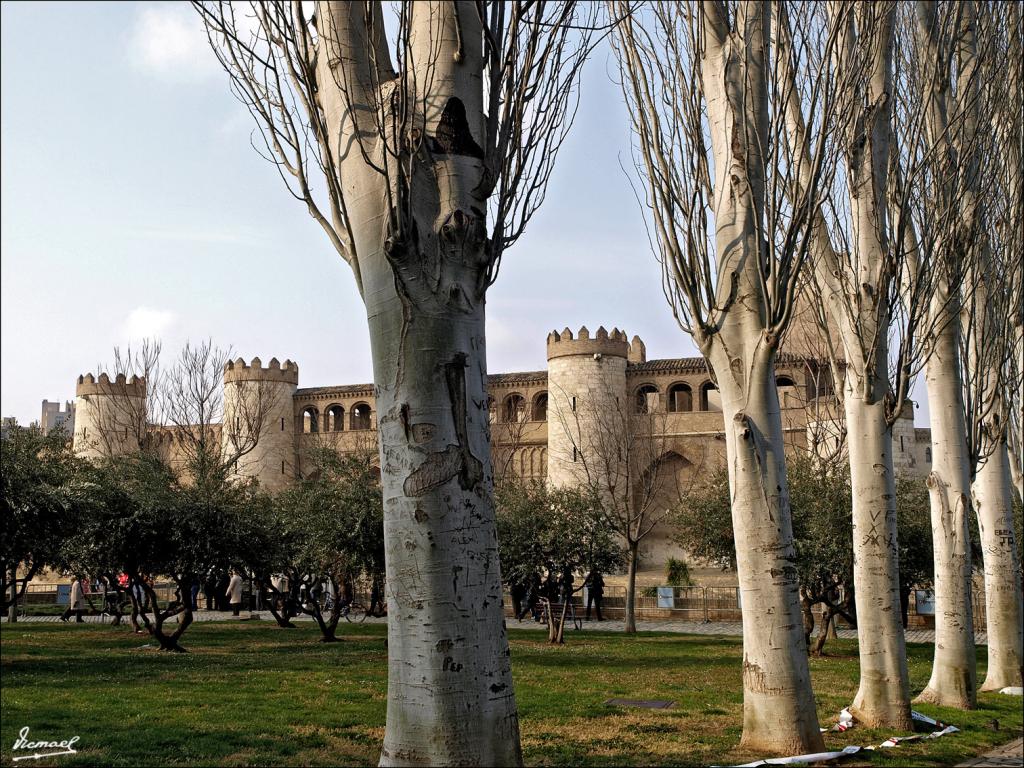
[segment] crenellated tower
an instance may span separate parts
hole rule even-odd
[[[560,333],[556,331],[549,334],[547,340],[548,378],[548,481],[554,486],[577,485],[585,479],[584,452],[589,456],[599,450],[603,432],[615,426],[614,415],[627,406],[626,366],[632,350],[625,333],[614,328],[610,333],[602,327],[592,336],[584,325],[575,335],[567,328]],[[643,354],[636,348],[632,355]]]
[[[147,423],[146,402],[147,392],[145,378],[133,376],[128,378],[119,373],[112,381],[107,373],[101,373],[97,379],[91,372],[78,377],[76,389],[73,447],[76,454],[89,459],[107,458],[139,451],[140,441],[144,438]]]
[[[292,482],[296,474],[295,422],[293,400],[298,381],[298,365],[287,359],[283,364],[273,357],[265,368],[257,356],[249,365],[241,358],[227,363],[224,368],[224,419],[221,434],[222,449],[225,457],[238,456],[232,467],[235,479],[256,479],[264,489],[277,490]]]

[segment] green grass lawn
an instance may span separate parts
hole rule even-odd
[[[341,625],[342,643],[322,645],[311,625],[283,631],[268,623],[196,623],[184,637],[189,654],[165,654],[146,647],[150,640],[123,627],[25,624],[1,627],[0,644],[2,663],[0,760],[11,765],[11,747],[23,725],[31,726],[31,738],[60,740],[78,734],[78,756],[54,758],[57,765],[305,765],[376,764],[385,719],[386,659],[383,625]],[[735,763],[759,757],[737,747],[741,731],[741,639],[648,633],[629,638],[619,633],[574,633],[564,647],[549,646],[540,631],[512,630],[512,660],[527,764],[644,765]],[[949,765],[1018,736],[1022,726],[1020,698],[982,693],[978,709],[970,713],[921,705],[919,710],[962,728],[962,733],[870,755],[872,765]],[[857,677],[856,642],[834,640],[829,647],[832,656],[811,661],[822,726],[830,725],[855,693]],[[824,736],[829,749],[851,744],[878,744],[893,732],[856,729]],[[611,697],[673,699],[677,706],[668,710],[613,710],[602,703]],[[932,646],[910,645],[910,675],[915,692],[928,681]],[[984,673],[985,651],[979,647],[979,680]]]

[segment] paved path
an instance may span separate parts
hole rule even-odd
[[[739,622],[697,622],[673,620],[637,620],[639,631],[671,632],[684,634],[740,636],[743,632]],[[597,630],[619,632],[624,631],[624,622],[620,620],[607,620],[602,622],[592,621],[583,623],[584,632]],[[906,632],[907,642],[934,643],[934,629],[911,629]],[[194,621],[214,621],[235,620],[231,613],[200,610],[194,616]],[[59,616],[21,616],[18,622],[43,623],[58,623]],[[541,626],[530,620],[519,622],[509,617],[507,621],[510,629],[535,629]],[[88,623],[110,623],[110,616],[85,616],[84,621]],[[842,638],[856,639],[856,629],[840,629],[838,635]],[[978,632],[975,637],[977,645],[987,645],[987,636],[985,632]],[[365,623],[386,623],[386,618],[368,617]],[[256,615],[264,620],[273,621],[271,615],[265,611]],[[312,621],[309,616],[299,616],[294,621]],[[241,619],[247,618],[248,614],[243,612]],[[1,620],[6,623],[5,617]]]
[[[959,764],[957,768],[1018,768],[1024,765],[1024,736],[1001,746],[976,758]]]

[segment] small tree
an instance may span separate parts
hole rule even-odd
[[[62,565],[62,540],[74,518],[73,510],[80,498],[70,483],[73,476],[74,460],[67,446],[66,436],[58,430],[46,436],[37,427],[14,426],[0,444],[0,482],[3,486],[0,513],[0,584],[4,611],[10,609],[10,620],[16,620],[16,603],[24,594],[29,581],[45,567],[58,567]]]
[[[311,458],[313,469],[303,481],[279,494],[276,501],[280,540],[287,543],[279,552],[285,558],[275,567],[265,567],[261,576],[262,586],[290,606],[311,616],[320,628],[323,642],[337,642],[336,629],[341,616],[342,603],[340,598],[360,576],[371,580],[380,579],[384,571],[383,508],[379,478],[370,453],[362,452],[341,455],[327,448],[317,448]],[[328,583],[335,597],[331,610],[325,615],[318,597],[323,583]],[[288,575],[287,595],[271,585],[269,576],[273,571]]]
[[[134,611],[162,650],[184,652],[179,640],[193,621],[190,591],[202,573],[228,562],[238,567],[243,559],[243,543],[248,534],[247,510],[250,488],[223,483],[183,484],[165,464],[145,453],[111,459],[84,469],[84,481],[89,488],[90,512],[81,519],[75,534],[68,543],[69,565],[84,572],[107,574],[109,580],[119,573],[128,574]],[[151,577],[168,576],[176,586],[180,599],[161,609]],[[175,615],[178,621],[172,632],[165,623]],[[145,595],[144,601],[137,598],[137,589]],[[146,603],[153,608],[152,619],[146,608]]]
[[[673,505],[664,503],[666,496],[674,501],[684,494],[685,489],[679,485],[680,478],[670,471],[669,458],[676,455],[669,450],[666,414],[640,394],[636,400],[622,398],[606,387],[605,391],[592,391],[590,397],[575,405],[553,409],[558,422],[549,424],[549,430],[562,429],[573,449],[573,456],[579,459],[575,473],[579,483],[586,488],[606,522],[625,542],[627,553],[627,569],[625,615],[625,632],[636,633],[635,607],[636,581],[642,543],[671,512]],[[565,403],[576,399],[562,391],[551,392],[552,399]]]
[[[601,510],[597,498],[586,488],[548,488],[544,483],[530,483],[510,480],[497,488],[497,520],[504,579],[509,586],[527,584],[537,579],[554,581],[568,574],[615,571],[623,565],[623,551],[615,530]],[[550,643],[564,643],[564,625],[570,594],[564,583],[562,607],[557,617],[550,604],[552,596],[548,596],[548,634]],[[583,578],[571,593],[581,592],[587,581]]]

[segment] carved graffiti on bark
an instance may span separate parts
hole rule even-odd
[[[465,371],[468,357],[463,353],[457,353],[450,363],[445,364],[444,370],[458,444],[448,444],[443,450],[429,454],[417,468],[409,474],[403,485],[404,494],[411,497],[418,497],[458,476],[462,489],[467,490],[474,488],[483,478],[483,465],[473,454],[469,446],[467,416]],[[410,427],[415,443],[426,440],[425,433],[432,434],[435,427],[430,424],[417,424]]]

